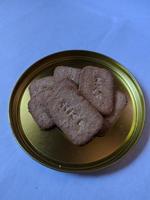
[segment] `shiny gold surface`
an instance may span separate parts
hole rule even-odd
[[[57,169],[68,171],[82,171],[95,169],[105,167],[109,165],[118,159],[127,152],[130,147],[136,142],[140,135],[143,126],[145,115],[145,107],[143,95],[135,79],[117,62],[103,55],[92,52],[84,51],[67,51],[51,55],[37,62],[28,69],[19,80],[13,92],[10,103],[10,118],[12,127],[16,137],[19,142],[23,147],[33,158],[50,167]],[[66,65],[81,68],[87,65],[92,65],[100,67],[104,67],[111,70],[115,76],[116,86],[126,93],[128,97],[128,103],[120,118],[113,128],[108,131],[103,137],[95,137],[91,142],[86,145],[79,147],[72,144],[65,138],[60,130],[56,127],[47,131],[40,130],[32,118],[32,117],[28,111],[28,104],[29,98],[28,86],[33,79],[53,74],[53,71],[57,65]]]

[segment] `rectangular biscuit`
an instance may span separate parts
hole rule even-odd
[[[73,144],[77,145],[81,145],[86,143],[101,129],[103,122],[103,118],[101,114],[81,95],[73,81],[65,79],[59,83],[58,84],[57,82],[53,88],[52,96],[51,94],[47,99],[46,106],[56,125],[63,131],[66,136]]]
[[[56,68],[54,72],[54,77],[56,81],[60,81],[66,78],[73,80],[77,85],[79,82],[79,77],[81,69],[80,71],[80,69],[64,66],[59,66],[57,67]]]
[[[44,90],[48,89],[48,88],[53,86],[54,82],[54,77],[52,76],[49,76],[35,80],[32,81],[29,87],[29,92],[31,97],[35,96],[36,95]]]
[[[31,99],[28,104],[28,107],[29,111],[31,114],[33,118],[41,129],[47,129],[51,128],[54,124],[53,120],[49,113],[48,114],[46,107],[42,104],[45,103],[41,100],[43,99],[41,95],[39,94],[41,93],[38,94],[31,98]]]
[[[79,89],[80,91],[83,95],[90,103],[98,109],[98,111],[104,115],[108,115],[112,112],[113,108],[114,92],[114,84],[113,77],[110,71],[107,70],[103,68],[100,68],[91,66],[88,66],[84,67],[80,74],[79,85]]]
[[[50,92],[50,88],[54,85],[54,79],[52,76],[48,76],[37,80],[32,81],[32,82],[29,87],[29,91],[31,98],[31,99],[28,104],[29,111],[34,119],[41,129],[48,129],[55,125],[54,124],[53,120],[49,113],[47,113],[47,109],[45,108],[44,104],[43,95],[42,97],[41,92],[45,95],[47,93],[43,93],[45,90],[49,89]]]
[[[102,131],[103,133],[114,125],[118,120],[123,110],[127,104],[127,96],[122,92],[118,90],[117,92],[116,90],[115,96],[115,100],[113,112],[108,116],[107,115],[104,119],[103,128],[102,128],[100,133],[98,134],[97,135],[97,136],[101,136]]]

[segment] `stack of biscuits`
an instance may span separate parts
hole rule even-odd
[[[114,125],[120,116],[121,112],[125,107],[127,103],[127,97],[123,92],[119,90],[115,90],[114,82],[114,78],[112,74],[109,70],[92,66],[87,66],[82,69],[75,68],[64,66],[59,66],[55,68],[54,76],[49,76],[36,80],[32,81],[29,87],[29,90],[31,98],[28,104],[29,111],[36,122],[40,128],[45,130],[56,126],[61,129],[64,134],[73,144],[77,145],[81,145],[85,144],[91,140],[95,136],[99,136],[105,132]]]

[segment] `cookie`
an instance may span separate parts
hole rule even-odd
[[[56,68],[54,72],[54,77],[56,81],[60,81],[66,78],[73,80],[77,85],[79,82],[79,77],[81,69],[80,71],[80,69],[64,66],[59,66],[57,67]]]
[[[80,91],[83,95],[92,105],[96,107],[98,111],[104,115],[108,115],[112,112],[113,108],[114,96],[114,82],[112,73],[110,71],[103,68],[100,68],[91,66],[87,66],[85,67],[84,67],[80,74],[79,83],[79,89]]]
[[[102,116],[81,94],[78,90],[77,87],[74,82],[68,79],[69,80],[65,79],[64,80],[54,85],[52,94],[47,97],[47,99],[46,106],[56,125],[63,131],[65,135],[73,144],[78,145],[82,145],[86,143],[91,140],[94,135],[102,128],[103,121],[103,117]]]
[[[29,101],[28,108],[29,108],[29,111],[36,122],[41,129],[48,129],[51,128],[52,126],[54,126],[54,123],[52,117],[50,116],[50,114],[47,113],[47,109],[45,108],[43,97],[42,95],[44,94],[45,96],[47,93],[43,93],[45,90],[47,90],[48,88],[51,88],[54,85],[54,78],[52,76],[48,76],[37,80],[32,81],[32,83],[30,84],[30,86],[29,86],[29,92],[31,97],[31,100]],[[43,93],[42,95],[40,94]],[[50,89],[49,89],[50,92]]]
[[[127,104],[127,96],[122,92],[118,90],[117,92],[116,90],[115,97],[115,102],[113,111],[110,116],[105,117],[104,120],[103,127],[100,133],[96,135],[101,136],[101,133],[103,133],[114,125],[118,120],[123,110]]]
[[[29,92],[31,97],[35,96],[36,95],[44,90],[48,89],[48,88],[53,86],[54,82],[54,77],[52,76],[48,76],[40,79],[34,80],[33,80],[30,85],[29,88]]]
[[[43,100],[42,96],[40,94],[40,93],[36,95],[37,96],[32,97],[28,104],[28,107],[29,111],[31,114],[33,118],[38,125],[41,129],[48,129],[55,125],[54,124],[53,120],[47,111],[46,107],[42,104],[45,102],[42,102]]]

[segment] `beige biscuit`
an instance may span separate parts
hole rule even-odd
[[[127,104],[127,96],[122,92],[118,90],[117,92],[116,90],[115,97],[115,102],[113,111],[110,116],[105,117],[104,120],[103,127],[100,133],[98,134],[97,135],[97,136],[101,136],[102,134],[103,133],[114,125],[118,120],[123,110]]]
[[[98,111],[104,115],[108,115],[112,112],[113,108],[114,94],[114,84],[113,77],[110,71],[107,70],[102,68],[88,66],[84,68],[83,69],[80,74],[79,85],[79,89],[85,98],[87,98],[88,101],[98,109]]]
[[[80,69],[64,66],[58,66],[57,68],[56,66],[54,73],[54,77],[56,81],[60,81],[66,78],[73,80],[77,85],[79,82],[79,77],[81,69],[80,71]]]
[[[35,80],[32,81],[29,87],[30,96],[32,97],[36,95],[44,90],[48,89],[48,88],[53,86],[54,82],[54,77],[52,76],[49,76]]]
[[[73,144],[77,145],[81,145],[86,143],[91,140],[94,135],[101,129],[103,122],[103,118],[101,114],[81,95],[73,81],[71,81],[66,79],[58,83],[57,82],[53,88],[52,96],[51,94],[47,99],[47,102],[46,106],[52,117],[56,125],[63,131],[66,136]]]
[[[43,91],[49,89],[50,92],[50,88],[54,85],[54,79],[52,76],[48,76],[37,80],[32,81],[32,82],[29,87],[29,91],[30,93],[31,99],[28,105],[29,109],[29,111],[34,119],[37,123],[41,129],[48,129],[55,125],[54,124],[52,117],[47,112],[47,110],[44,105],[43,94],[46,95],[48,94]],[[42,96],[41,94],[42,91]]]
[[[28,107],[29,111],[31,114],[33,118],[41,129],[47,129],[51,128],[54,124],[53,120],[47,111],[46,107],[43,105],[40,93],[36,95],[37,96],[32,97],[28,104]]]

